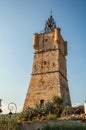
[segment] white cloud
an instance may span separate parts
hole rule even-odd
[[[76,107],[80,106],[80,103],[76,103],[71,105],[73,106],[71,107]]]

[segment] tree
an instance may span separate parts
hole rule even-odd
[[[60,116],[61,113],[63,108],[63,102],[61,98],[57,96],[54,96],[52,99],[52,100],[55,105],[55,114],[58,116]]]

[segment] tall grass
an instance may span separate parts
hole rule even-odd
[[[50,126],[52,125],[47,125],[41,130],[86,130],[86,125],[80,124],[82,123],[72,122],[73,123],[69,122],[70,123],[66,122],[68,123],[64,122],[66,123],[61,124],[63,123],[59,124],[60,123]]]
[[[20,129],[18,124],[17,121],[16,117],[15,117],[13,114],[11,118],[9,115],[0,115],[0,130],[19,130]]]
[[[45,126],[42,130],[86,130],[86,127],[84,126],[77,126],[79,125],[72,126],[50,126],[49,125]]]

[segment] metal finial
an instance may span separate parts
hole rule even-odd
[[[46,20],[44,31],[47,32],[48,32],[54,29],[55,27],[56,29],[56,24],[52,15],[52,11],[51,9],[51,14],[47,21]]]

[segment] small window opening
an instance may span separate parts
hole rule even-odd
[[[55,67],[55,63],[53,63],[53,67]]]
[[[46,61],[44,61],[44,65],[46,65]]]
[[[48,39],[46,37],[45,41],[46,43]]]
[[[44,105],[44,99],[41,99],[40,101],[40,105]]]

